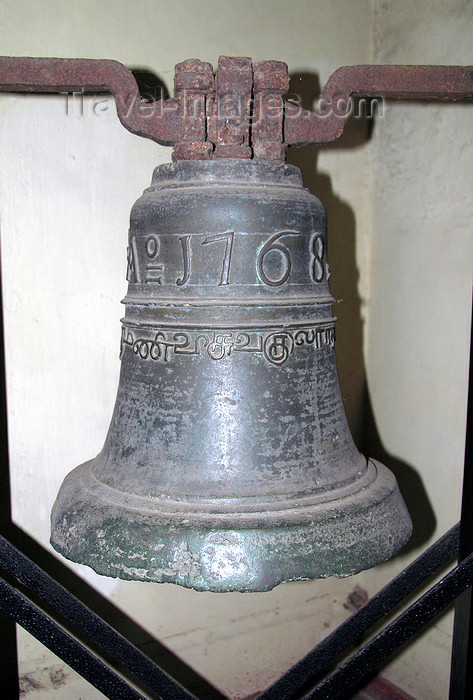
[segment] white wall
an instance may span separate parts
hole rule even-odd
[[[5,95],[0,97],[0,207],[4,285],[13,512],[16,523],[48,548],[50,510],[65,473],[100,451],[111,414],[117,385],[120,303],[125,291],[125,250],[130,207],[149,182],[154,165],[170,160],[170,151],[131,135],[120,126],[111,109],[96,116],[89,100],[83,118],[77,110],[66,116],[65,97]],[[363,341],[369,389],[379,435],[386,452],[421,474],[441,532],[456,519],[463,434],[471,258],[471,202],[467,170],[472,146],[467,107],[389,107],[369,144],[353,135],[336,149],[323,150],[310,166],[310,155],[291,154],[292,163],[303,160],[306,183],[328,203],[334,293],[344,301],[336,308],[342,381],[351,423],[356,433],[362,423]],[[458,2],[445,23],[441,3],[379,3],[347,0],[230,2],[96,1],[62,3],[6,0],[0,6],[1,51],[5,55],[111,58],[156,72],[172,90],[173,64],[193,56],[216,63],[220,54],[251,56],[255,60],[271,58],[287,61],[291,73],[316,73],[321,85],[339,65],[374,62],[467,62],[469,4]],[[266,594],[205,594],[172,586],[108,580],[79,565],[69,565],[230,696],[241,699],[264,688],[348,614],[343,602],[358,582],[371,594],[406,563],[402,556],[389,565],[348,580],[285,584]],[[390,676],[421,697],[443,698],[448,678],[449,627],[442,624],[416,645],[409,658],[389,668]],[[25,633],[20,632],[21,673],[41,677],[47,689],[29,693],[36,698],[100,697],[83,682],[68,674],[67,683],[53,690],[43,669],[64,666]],[[418,321],[428,309],[434,320]],[[439,195],[452,202],[445,208]]]
[[[414,546],[397,560],[372,572],[370,581],[379,585],[459,520],[467,393],[473,251],[473,210],[472,185],[473,137],[471,104],[390,104],[385,118],[378,120],[373,140],[372,163],[373,228],[371,242],[366,364],[369,394],[380,441],[406,489],[405,495],[414,515],[415,532],[431,531],[427,542],[413,537]],[[473,64],[473,4],[467,1],[424,0],[414,3],[378,2],[375,23],[375,56],[378,63]],[[448,698],[448,672],[451,648],[452,615],[445,615],[392,663],[386,675],[399,679],[415,697]],[[416,474],[422,485],[411,478]]]

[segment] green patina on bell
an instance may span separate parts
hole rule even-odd
[[[411,522],[393,474],[384,466],[359,454],[352,440],[341,399],[335,363],[333,299],[329,291],[325,210],[320,201],[303,187],[299,169],[265,156],[278,152],[274,140],[251,150],[251,142],[223,143],[221,116],[209,120],[209,136],[216,129],[214,157],[183,159],[155,168],[152,183],[132,209],[129,237],[126,312],[122,322],[121,375],[114,413],[102,453],[66,476],[52,512],[52,545],[63,555],[108,576],[176,584],[211,591],[265,591],[282,582],[353,574],[392,557],[411,535]],[[248,148],[255,157],[235,157]]]

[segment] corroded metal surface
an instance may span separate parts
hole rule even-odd
[[[178,114],[182,117],[181,140],[174,145],[173,160],[186,160],[210,158],[213,150],[213,144],[207,139],[206,134],[207,107],[206,102],[207,96],[213,94],[214,88],[214,78],[211,64],[194,59],[190,59],[175,65],[174,96],[178,106]]]
[[[109,92],[114,96],[120,121],[132,133],[175,148],[173,159],[253,158],[272,161],[284,160],[286,146],[311,143],[322,144],[331,142],[342,133],[347,116],[350,96],[383,97],[397,99],[428,99],[457,100],[473,97],[473,66],[373,66],[367,65],[342,67],[333,73],[322,92],[316,111],[307,110],[281,99],[288,87],[287,65],[278,61],[264,61],[253,65],[250,58],[221,56],[214,80],[211,64],[192,58],[176,66],[175,97],[150,104],[141,99],[133,73],[119,62],[110,60],[0,57],[0,90],[28,92]]]
[[[412,525],[393,475],[383,465],[364,458],[355,448],[346,421],[337,380],[323,204],[303,188],[299,171],[282,163],[287,144],[328,143],[342,133],[351,96],[453,100],[473,97],[473,67],[411,66],[358,66],[341,68],[330,77],[314,113],[283,101],[288,87],[287,65],[268,60],[254,65],[247,57],[221,57],[215,76],[211,65],[193,58],[176,66],[174,98],[143,105],[133,74],[114,60],[0,58],[0,90],[10,91],[55,92],[112,92],[122,124],[134,133],[174,147],[173,164],[156,168],[152,184],[132,209],[128,258],[128,290],[121,345],[122,373],[114,414],[102,453],[67,476],[53,509],[51,542],[59,552],[104,574],[151,581],[169,581],[200,590],[266,591],[283,581],[348,575],[388,559],[407,541]]]
[[[287,64],[277,61],[266,61],[255,64],[254,69],[254,123],[252,131],[252,145],[255,158],[273,161],[285,161],[285,145],[283,141],[284,107],[283,95],[287,93],[289,88],[289,80]]]
[[[349,432],[338,385],[334,349],[334,326],[326,249],[325,211],[319,200],[302,187],[300,171],[290,165],[240,160],[182,161],[156,168],[151,186],[132,208],[128,255],[128,290],[122,336],[122,369],[115,411],[102,453],[70,474],[63,484],[52,514],[52,543],[64,556],[88,564],[101,574],[154,581],[169,581],[200,590],[268,590],[282,581],[348,575],[391,557],[408,539],[412,526],[394,478],[386,468],[359,455]]]
[[[182,121],[178,113],[178,102],[173,99],[157,102],[155,109],[151,111],[148,104],[142,101],[136,81],[131,71],[118,61],[98,59],[23,58],[11,57],[0,57],[0,90],[10,92],[81,92],[88,93],[109,92],[115,98],[118,116],[124,127],[134,134],[151,139],[165,145],[173,145],[182,138]]]
[[[222,56],[219,60],[216,76],[215,94],[210,102],[208,112],[208,130],[209,138],[215,145],[214,158],[252,158],[252,151],[249,145],[250,121],[253,77],[251,59],[246,57],[230,57]]]
[[[365,97],[382,97],[394,99],[435,99],[453,101],[473,97],[473,66],[379,65],[381,66],[361,65],[341,67],[331,75],[322,92],[319,102],[319,109],[315,112],[297,107],[286,105],[285,140],[288,144],[298,144],[313,143],[322,144],[331,142],[342,134],[347,115],[350,96]]]

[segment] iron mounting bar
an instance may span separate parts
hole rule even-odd
[[[116,102],[117,113],[122,125],[132,133],[168,146],[187,145],[177,158],[194,159],[214,157],[207,132],[215,131],[215,99],[233,92],[245,96],[252,88],[246,84],[253,79],[255,94],[265,94],[271,103],[266,111],[256,105],[252,120],[257,116],[256,156],[264,159],[277,160],[284,156],[283,150],[272,145],[281,140],[284,145],[327,144],[341,135],[347,117],[350,97],[381,97],[393,99],[459,100],[473,98],[473,66],[383,65],[378,66],[366,65],[341,67],[331,75],[322,92],[317,111],[307,110],[284,100],[284,119],[274,103],[287,88],[282,62],[266,61],[251,67],[250,59],[221,57],[216,75],[222,78],[214,81],[211,64],[191,59],[176,66],[175,97],[155,102],[153,110],[141,97],[133,73],[122,64],[114,60],[92,59],[0,57],[0,91],[15,92],[59,93],[81,91],[85,93],[111,92]],[[251,157],[250,149],[244,145],[248,126],[246,111],[222,117],[218,109],[217,124],[223,121],[232,122],[230,143],[219,157]],[[218,145],[225,128],[223,124],[215,137],[214,145]],[[219,85],[223,82],[225,90],[219,93]],[[280,138],[274,132],[283,129]]]

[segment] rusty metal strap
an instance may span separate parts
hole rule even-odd
[[[286,105],[285,131],[285,140],[287,144],[322,144],[331,142],[341,135],[349,110],[349,100],[350,96],[363,97],[380,97],[403,100],[415,99],[456,101],[473,97],[473,66],[380,65],[342,66],[331,75],[323,90],[315,112]]]
[[[136,135],[151,139],[163,145],[173,145],[181,139],[182,121],[178,117],[178,105],[174,99],[158,101],[152,115],[148,104],[141,99],[137,84],[132,72],[119,62],[113,60],[95,59],[27,58],[7,57],[0,57],[0,90],[8,92],[57,93],[64,92],[111,93],[115,99],[118,117],[125,128]]]
[[[109,92],[115,98],[118,116],[123,126],[136,135],[170,146],[189,144],[179,157],[204,158],[219,156],[228,157],[249,157],[246,114],[235,124],[220,118],[214,123],[210,114],[211,130],[217,133],[212,143],[205,142],[205,101],[215,100],[211,65],[192,59],[176,67],[176,97],[154,102],[154,109],[141,99],[134,75],[122,64],[114,60],[1,57],[0,62],[0,90],[10,92]],[[264,111],[259,103],[255,109],[258,120],[253,129],[256,141],[252,144],[255,158],[282,159],[281,140],[285,145],[330,143],[341,134],[348,114],[350,96],[403,99],[424,99],[459,100],[473,97],[473,66],[373,66],[367,65],[343,67],[334,72],[324,88],[316,111],[306,110],[284,101],[284,117],[273,101],[280,98],[283,72],[279,62],[264,62],[254,69],[254,78],[261,83],[261,94],[271,98],[271,108]],[[237,62],[247,61],[252,71],[250,59],[222,57],[217,72],[217,98],[227,70],[228,76],[241,75],[234,68]],[[189,104],[198,104],[201,96],[203,105],[189,114]],[[277,67],[272,85],[271,79],[273,66]],[[280,140],[276,132],[282,128],[284,132]],[[190,101],[182,98],[187,89]],[[235,81],[228,78],[229,90]]]

